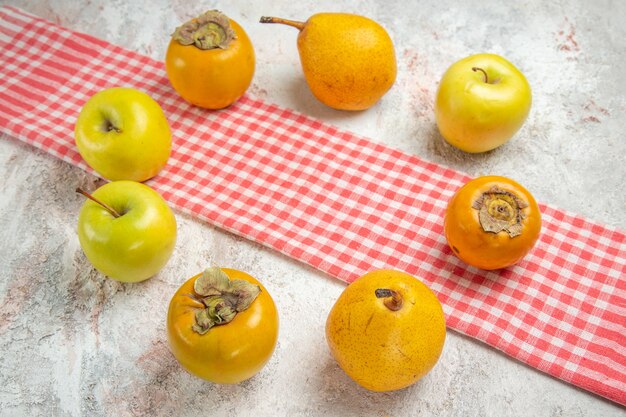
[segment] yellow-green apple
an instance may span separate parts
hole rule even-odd
[[[491,150],[505,143],[518,131],[525,121],[531,108],[532,97],[530,85],[523,74],[512,64],[500,56],[492,54],[476,54],[460,60],[449,67],[442,77],[437,93],[435,107],[436,120],[440,133],[448,143],[466,152],[477,153]]]
[[[89,194],[79,189],[76,191],[89,198],[82,206],[78,221],[78,235],[81,246],[86,256],[96,269],[107,276],[122,282],[138,282],[150,278],[162,269],[170,258],[175,246],[177,231],[176,220],[171,210],[161,195],[148,186],[138,182],[122,180],[108,183]]]
[[[88,165],[104,178],[111,180],[131,180],[141,182],[153,177],[165,166],[171,152],[171,133],[168,122],[159,104],[147,94],[134,88],[114,87],[95,93],[82,108],[75,125],[75,140],[79,152]]]

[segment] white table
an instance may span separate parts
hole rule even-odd
[[[123,285],[94,272],[79,246],[75,225],[83,198],[74,192],[77,186],[94,189],[98,179],[7,137],[0,144],[0,415],[111,416],[201,415],[474,416],[624,416],[624,408],[527,367],[483,344],[450,331],[439,364],[413,387],[393,393],[370,393],[356,386],[332,360],[323,335],[326,315],[345,284],[268,249],[178,214],[179,235],[175,255],[159,275],[139,285]],[[185,20],[209,8],[219,8],[236,20],[247,30],[256,47],[257,71],[249,93],[471,175],[497,174],[512,177],[525,185],[538,199],[616,227],[626,228],[625,168],[626,52],[626,2],[527,1],[521,2],[450,2],[427,0],[418,2],[290,1],[171,2],[164,0],[110,1],[94,0],[79,6],[68,0],[19,0],[12,4],[73,29],[84,32],[162,60],[171,31]],[[262,280],[276,301],[282,322],[276,353],[262,372],[252,379],[236,386],[216,386],[183,372],[168,350],[164,329],[167,305],[175,289],[186,279],[212,263],[244,270]],[[395,42],[399,71],[396,84],[378,105],[361,113],[344,113],[322,106],[309,92],[300,69],[294,28],[258,24],[259,16],[272,15],[301,20],[318,11],[348,11],[372,17],[387,28]],[[451,62],[476,52],[493,52],[507,57],[525,73],[534,91],[533,109],[524,127],[512,141],[495,151],[480,155],[466,155],[443,142],[434,124],[433,101],[440,76]]]

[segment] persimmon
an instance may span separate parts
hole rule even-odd
[[[253,78],[255,67],[255,55],[253,45],[243,28],[236,22],[217,10],[211,10],[187,22],[176,29],[170,41],[166,54],[165,64],[167,75],[174,89],[187,101],[199,107],[210,109],[219,109],[227,107],[239,99],[248,88]]]
[[[541,215],[538,205],[530,192],[521,185],[509,178],[498,176],[483,176],[470,181],[460,188],[449,202],[444,221],[444,233],[450,248],[464,262],[480,269],[493,270],[504,268],[517,263],[533,248],[540,234],[541,226]]]
[[[268,291],[253,277],[241,271],[231,269],[214,267],[189,279],[177,290],[170,303],[167,318],[167,333],[170,350],[183,367],[192,374],[211,382],[225,384],[234,384],[250,378],[260,371],[273,354],[278,334],[278,313],[273,300]]]

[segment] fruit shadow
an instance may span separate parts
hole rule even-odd
[[[449,144],[441,134],[435,122],[434,121],[414,136],[424,138],[428,150],[429,160],[438,164],[461,172],[469,175],[473,177],[483,175],[502,175],[495,173],[498,162],[506,158],[507,154],[517,151],[513,144],[506,143],[495,149],[480,153],[469,153],[461,150]]]
[[[399,390],[387,392],[376,392],[365,389],[352,380],[339,366],[329,353],[325,358],[316,368],[318,374],[314,378],[310,378],[309,382],[317,385],[310,392],[318,392],[319,400],[324,402],[325,406],[336,415],[346,416],[361,415],[386,415],[395,414],[394,409],[405,404],[409,397],[419,398],[421,390],[425,382],[426,377],[408,387]]]
[[[369,109],[360,111],[337,110],[326,105],[320,101],[314,96],[302,74],[298,74],[288,80],[287,92],[291,101],[288,107],[301,113],[319,120],[323,120],[325,123],[338,124],[335,122],[340,122],[346,120],[350,120],[360,116],[365,112],[373,111],[376,105]]]

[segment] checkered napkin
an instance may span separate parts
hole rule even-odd
[[[162,107],[174,132],[173,152],[165,170],[149,182],[175,209],[267,246],[347,282],[377,267],[403,270],[425,281],[442,300],[449,327],[482,341],[535,368],[617,402],[626,405],[626,233],[604,226],[545,204],[540,205],[544,223],[541,237],[533,251],[516,266],[492,273],[463,265],[450,251],[443,235],[442,219],[448,199],[469,177],[297,113],[247,96],[226,110],[213,112],[192,107],[175,94],[166,77],[163,63],[59,26],[11,7],[0,8],[0,131],[89,171],[73,142],[73,125],[82,106],[93,93],[110,86],[130,86],[149,93]]]

